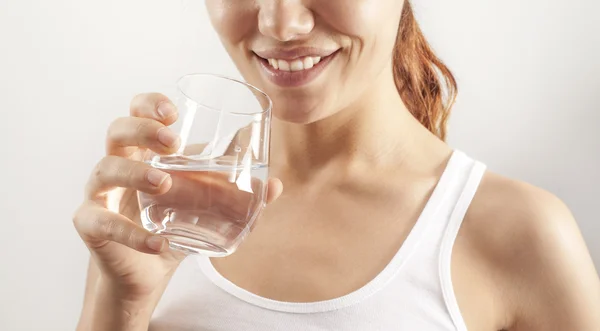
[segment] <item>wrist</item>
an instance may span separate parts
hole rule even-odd
[[[117,331],[139,331],[148,329],[149,322],[157,302],[150,296],[140,296],[131,294],[119,287],[103,281],[99,280],[97,284],[94,306],[94,310],[91,331],[102,331],[106,330]]]
[[[141,306],[150,302],[157,296],[160,296],[158,289],[154,288],[143,289],[136,286],[131,286],[101,275],[96,285],[96,292],[99,294],[105,293],[111,295],[116,300],[131,305]]]

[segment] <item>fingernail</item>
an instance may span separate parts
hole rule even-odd
[[[167,128],[163,126],[158,132],[158,140],[164,145],[169,148],[174,147],[177,143],[179,139],[179,137],[177,136]]]
[[[162,119],[165,119],[170,117],[176,113],[177,111],[175,107],[169,102],[164,102],[159,105],[159,106],[157,110]]]
[[[157,252],[161,252],[166,243],[165,239],[159,236],[151,236],[146,240],[146,244],[148,248]]]
[[[159,187],[164,181],[170,177],[170,175],[161,171],[153,169],[150,169],[147,173],[147,181],[151,183],[153,185],[157,187]]]

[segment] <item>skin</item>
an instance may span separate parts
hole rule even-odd
[[[408,235],[443,171],[453,150],[423,127],[408,112],[396,90],[391,72],[391,56],[403,3],[395,0],[330,0],[326,1],[276,0],[206,0],[211,20],[230,56],[246,80],[264,90],[275,101],[270,171],[274,178],[269,183],[268,205],[249,238],[229,257],[211,260],[218,271],[233,283],[260,296],[288,302],[309,302],[335,298],[362,287],[385,267]],[[487,171],[467,213],[452,253],[452,278],[459,306],[469,330],[600,330],[600,281],[572,215],[559,198],[538,188]],[[160,237],[155,251],[148,246],[150,235],[139,226],[137,202],[131,192],[167,193],[172,183],[168,177],[158,185],[148,183],[150,169],[139,162],[139,148],[149,148],[161,154],[175,151],[179,143],[174,135],[168,147],[160,142],[178,113],[164,96],[149,93],[133,99],[130,117],[114,121],[107,136],[107,156],[91,174],[85,201],[74,215],[74,225],[92,253],[84,306],[78,330],[147,330],[152,312],[182,256],[167,250]],[[251,51],[293,46],[336,47],[341,51],[317,79],[303,86],[288,89],[275,85],[263,75]],[[107,208],[109,201],[120,201],[120,214],[110,212]],[[115,196],[115,187],[124,187],[124,194]],[[174,112],[161,117],[169,108]]]

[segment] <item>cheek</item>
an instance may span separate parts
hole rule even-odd
[[[333,34],[338,34],[345,37],[347,46],[340,61],[340,80],[347,82],[344,86],[344,97],[349,100],[354,96],[362,95],[364,90],[369,88],[375,80],[391,66],[393,50],[400,21],[403,4],[403,0],[329,0],[322,2],[321,12],[323,17],[323,23],[328,25]]]
[[[335,32],[355,38],[360,39],[366,39],[370,36],[376,35],[383,32],[387,33],[390,26],[398,26],[403,4],[403,0],[329,0],[327,1],[319,1],[317,5],[317,10],[323,18],[324,23],[330,26]]]
[[[206,0],[206,7],[212,24],[215,30],[219,35],[224,44],[236,44],[242,41],[255,30],[257,23],[257,15],[251,1],[227,0]]]

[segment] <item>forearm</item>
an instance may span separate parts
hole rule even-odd
[[[123,298],[123,293],[116,288],[108,285],[99,280],[97,284],[93,298],[87,302],[88,306],[84,307],[82,315],[77,331],[144,331],[148,330],[149,322],[157,301],[151,298],[144,300],[131,300]]]

